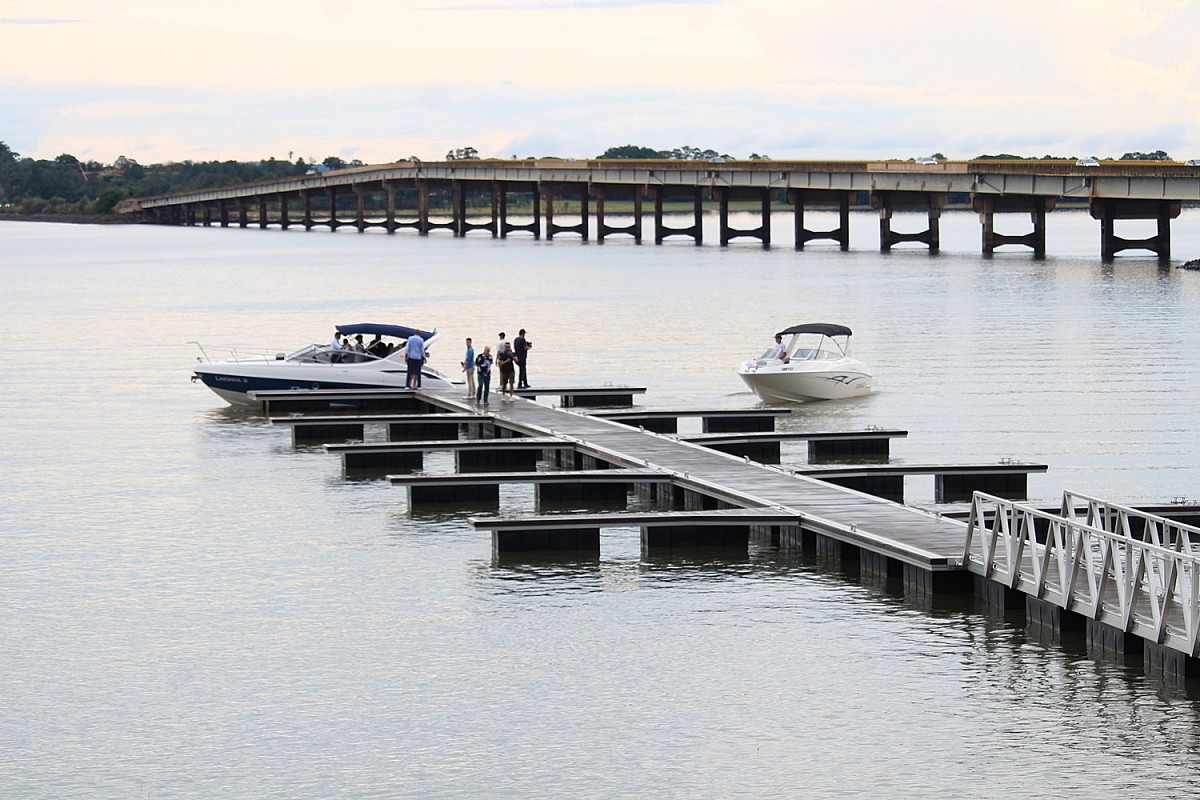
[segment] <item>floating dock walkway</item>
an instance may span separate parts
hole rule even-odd
[[[984,606],[999,610],[1024,606],[1029,622],[1054,630],[1083,629],[1094,648],[1123,657],[1140,653],[1148,669],[1178,677],[1200,677],[1200,528],[1154,514],[1067,492],[1060,515],[1023,506],[1028,473],[1047,470],[1046,465],[1004,461],[993,464],[919,465],[888,463],[890,439],[906,436],[906,431],[773,432],[777,409],[690,411],[576,410],[591,403],[628,406],[643,389],[553,389],[564,407],[553,408],[524,399],[492,401],[487,407],[463,400],[456,390],[316,391],[254,393],[273,424],[291,426],[296,444],[325,442],[325,450],[342,455],[346,470],[408,470],[388,480],[407,488],[410,504],[463,502],[498,509],[500,484],[525,482],[536,487],[538,502],[565,502],[577,507],[615,510],[504,516],[493,514],[469,517],[474,529],[491,531],[496,558],[544,553],[582,557],[599,556],[601,528],[641,528],[643,553],[721,547],[747,548],[752,541],[789,550],[812,552],[826,564],[856,563],[863,579],[879,583],[902,582],[906,597],[923,603],[937,594],[972,592]],[[910,474],[934,474],[940,500],[971,499],[970,519],[902,505],[903,477]],[[780,440],[809,440],[809,465],[801,467],[766,464],[750,455],[777,461]],[[454,451],[456,475],[421,474],[424,452]],[[631,488],[666,510],[629,510],[626,499]],[[704,433],[679,435],[678,418],[699,416]],[[367,425],[387,430],[387,441],[365,441]],[[539,470],[537,462],[548,460],[558,469]]]

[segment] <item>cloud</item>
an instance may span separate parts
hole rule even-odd
[[[778,158],[872,158],[942,152],[958,158],[996,152],[1118,155],[1134,148],[1200,153],[1200,81],[1194,31],[1200,28],[1200,3],[1175,0],[1016,0],[969,3],[923,0],[906,3],[727,0],[696,2],[481,0],[457,7],[414,2],[293,2],[284,16],[272,5],[210,0],[203,16],[173,3],[61,0],[55,13],[88,20],[77,25],[14,25],[0,51],[0,134],[18,151],[51,157],[65,151],[102,160],[124,139],[126,154],[141,161],[260,157],[297,152],[381,161],[410,154],[437,159],[453,147],[474,146],[487,155],[540,154],[587,157],[627,142],[664,149],[689,144],[744,156],[757,151]]]
[[[15,25],[53,25],[79,23],[79,20],[67,19],[37,18],[0,18],[0,24]]]

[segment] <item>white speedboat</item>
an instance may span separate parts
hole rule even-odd
[[[801,402],[847,398],[868,394],[872,389],[872,375],[867,366],[849,355],[852,332],[847,326],[825,323],[810,323],[791,327],[776,334],[786,340],[782,344],[782,352],[771,347],[759,357],[745,362],[739,367],[738,372],[743,381],[765,402]]]
[[[290,354],[251,353],[247,351],[231,350],[226,360],[212,360],[205,348],[196,343],[202,354],[194,368],[194,380],[199,380],[232,405],[253,405],[247,395],[248,391],[341,389],[402,389],[406,387],[407,364],[405,347],[408,337],[418,333],[426,343],[426,353],[437,337],[437,333],[396,325],[364,323],[336,327],[348,340],[357,334],[367,337],[389,337],[400,340],[388,354],[377,354],[334,350],[331,345],[312,344]],[[451,379],[426,363],[422,373],[422,387],[462,385],[463,381]]]

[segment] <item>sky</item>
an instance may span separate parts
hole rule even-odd
[[[1164,150],[1178,160],[1200,157],[1200,0],[657,0],[204,0],[0,0],[0,140],[22,156],[51,159],[63,153],[108,164],[123,156],[145,164],[179,161],[343,158],[373,164],[407,159],[440,160],[452,148],[474,147],[484,157],[554,156],[588,158],[625,143],[665,150],[689,145],[744,158],[754,153],[778,159],[884,159],[941,153],[954,160],[992,154],[1118,157],[1125,152]]]

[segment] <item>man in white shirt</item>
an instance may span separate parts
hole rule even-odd
[[[781,361],[786,361],[786,349],[782,342],[782,336],[778,334],[775,337],[775,342],[773,346],[767,350],[767,358],[775,358]]]

